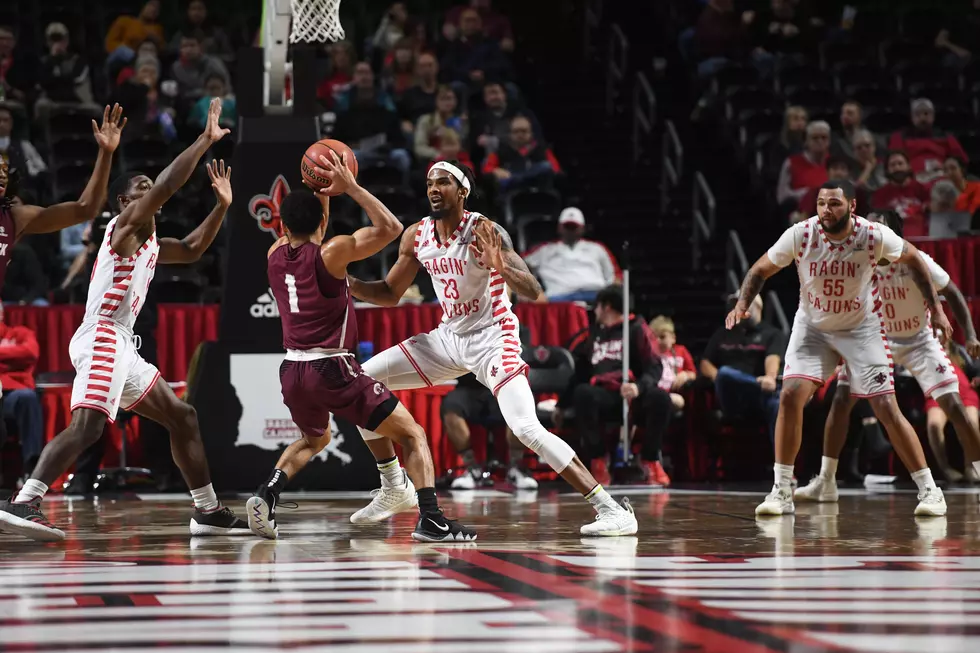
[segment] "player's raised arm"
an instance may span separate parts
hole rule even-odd
[[[503,227],[487,219],[482,219],[475,229],[476,241],[469,245],[473,253],[483,264],[498,271],[506,284],[520,296],[535,302],[544,292],[537,278],[531,273],[523,259],[515,251],[510,236]]]
[[[225,167],[225,162],[222,160],[209,162],[206,167],[216,196],[216,204],[210,213],[202,223],[183,239],[160,238],[159,263],[179,263],[184,264],[197,261],[212,243],[221,227],[223,220],[232,201],[231,166]]]
[[[149,221],[159,210],[188,180],[201,158],[212,145],[231,131],[219,125],[222,105],[220,98],[213,98],[209,108],[207,124],[201,135],[166,168],[161,172],[150,189],[142,197],[126,206],[118,218],[113,236],[114,241],[127,239],[141,226]]]
[[[345,151],[342,161],[335,151],[330,151],[330,157],[320,156],[321,167],[314,168],[316,173],[329,179],[331,192],[344,192],[362,207],[372,225],[360,228],[351,235],[334,237],[327,242],[323,249],[322,258],[327,269],[334,277],[343,278],[346,274],[346,269],[349,263],[367,258],[376,254],[393,241],[403,232],[403,226],[385,205],[368,191],[358,185],[353,174],[347,166],[347,155]],[[325,189],[321,189],[317,194],[322,194]]]
[[[46,208],[30,205],[15,205],[12,209],[18,239],[21,235],[55,232],[70,226],[91,220],[97,216],[105,202],[112,164],[112,155],[119,145],[121,133],[128,119],[122,117],[122,108],[116,103],[112,108],[106,105],[101,126],[92,120],[93,132],[99,146],[99,151],[92,175],[78,200],[56,204]]]
[[[421,266],[415,255],[415,238],[420,223],[416,223],[403,230],[398,252],[398,258],[384,280],[367,282],[348,276],[351,294],[356,298],[362,301],[379,306],[395,306],[414,281]]]
[[[952,335],[952,327],[942,308],[938,293],[932,278],[929,268],[916,247],[898,236],[895,232],[884,225],[876,225],[882,232],[880,257],[893,263],[902,263],[906,264],[914,282],[924,298],[930,313],[931,323],[940,342],[944,344]]]

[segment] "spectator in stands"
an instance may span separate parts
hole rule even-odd
[[[98,217],[93,221],[86,224],[82,236],[83,249],[79,251],[69,267],[62,282],[59,286],[58,291],[66,295],[70,303],[84,302],[87,294],[88,285],[104,232],[104,226],[109,221],[105,214],[100,218]],[[97,223],[102,226],[102,230],[94,229]]]
[[[943,65],[958,71],[966,67],[972,60],[972,52],[968,47],[975,43],[980,22],[980,0],[973,0],[972,7],[966,11],[959,10],[951,12],[952,20],[940,30],[935,39],[935,47],[940,50]]]
[[[814,49],[816,35],[808,21],[792,0],[771,0],[769,8],[752,17],[752,43],[768,53],[778,56],[781,61],[800,60],[805,61],[805,54]]]
[[[491,0],[470,0],[467,6],[463,4],[454,6],[447,12],[441,33],[448,42],[456,40],[459,35],[460,20],[463,12],[468,6],[478,12],[483,26],[483,33],[486,38],[499,44],[501,49],[505,52],[512,52],[515,44],[511,24],[507,17],[493,10],[491,6]]]
[[[852,169],[853,175],[859,175],[864,168],[859,161],[857,153],[854,148],[854,136],[857,131],[862,128],[862,117],[863,111],[860,103],[854,100],[847,100],[842,105],[839,118],[841,129],[832,134],[831,145],[831,154],[840,157],[844,157]]]
[[[377,48],[386,53],[393,48],[399,40],[409,35],[409,16],[405,2],[396,2],[389,7],[383,16],[378,28],[371,40],[371,48]]]
[[[957,208],[960,192],[952,181],[945,179],[941,179],[934,184],[930,191],[930,207],[928,224],[944,225],[952,225],[946,230],[954,232],[948,234],[951,238],[958,235],[961,228],[954,225],[963,225],[962,230],[965,231],[969,229],[972,214]],[[927,227],[925,235],[930,235]]]
[[[598,291],[616,282],[620,275],[620,270],[610,251],[600,242],[584,239],[585,221],[583,212],[578,207],[567,207],[561,212],[558,223],[559,240],[540,245],[526,252],[523,257],[528,265],[542,281],[546,295],[550,301],[594,301]]]
[[[430,161],[429,166],[439,161],[451,161],[456,160],[472,170],[475,169],[468,151],[462,149],[462,140],[458,133],[452,129],[447,129],[440,135],[439,142],[440,143],[439,150],[435,158]]]
[[[230,91],[225,78],[219,74],[212,74],[206,79],[205,93],[194,105],[188,118],[189,124],[199,129],[203,129],[206,125],[211,98],[217,97],[222,99],[222,109],[220,122],[222,126],[234,129],[237,125],[237,105],[235,96]]]
[[[382,88],[397,99],[413,85],[415,76],[416,58],[415,42],[411,39],[406,37],[398,41],[394,47],[393,53],[390,62],[386,62],[382,76]]]
[[[41,60],[39,83],[41,94],[35,104],[35,115],[39,118],[47,113],[48,109],[55,103],[71,103],[88,105],[95,107],[88,64],[80,55],[69,50],[69,33],[67,28],[62,22],[49,23],[45,31],[48,53]]]
[[[671,399],[675,409],[683,409],[685,402],[684,397],[678,394],[697,378],[697,370],[692,356],[685,346],[677,344],[674,322],[668,317],[661,315],[650,321],[650,329],[657,341],[659,351],[666,376],[672,376],[673,380],[670,390]]]
[[[541,128],[533,112],[525,108],[519,108],[509,100],[507,91],[501,83],[494,81],[486,83],[483,89],[484,109],[476,114],[472,122],[471,135],[471,149],[481,151],[484,155],[496,152],[501,142],[506,142],[509,136],[511,122],[516,115],[520,113],[531,121],[534,138],[541,138]]]
[[[11,248],[10,259],[2,292],[3,302],[9,304],[44,306],[48,305],[47,296],[47,280],[41,263],[34,249],[24,240],[20,240]]]
[[[415,83],[403,93],[398,103],[399,113],[403,123],[403,127],[407,133],[413,133],[415,123],[424,115],[435,111],[437,91],[439,86],[438,82],[439,66],[438,61],[432,53],[420,53],[417,58],[415,73]]]
[[[17,40],[16,33],[13,27],[9,25],[0,25],[0,90],[6,102],[26,103],[37,81],[37,60],[30,52],[23,49],[17,49]]]
[[[828,180],[835,181],[847,180],[853,182],[851,171],[848,160],[843,157],[831,155],[827,158],[826,167]],[[798,209],[791,217],[791,222],[795,223],[809,218],[816,214],[816,205],[817,197],[820,187],[816,186],[808,189],[806,194],[802,197]],[[855,187],[855,198],[857,202],[857,215],[865,216],[870,208],[870,196],[867,190],[861,187]]]
[[[16,169],[27,175],[21,177],[22,182],[30,186],[39,175],[47,170],[47,164],[32,143],[25,138],[19,138],[14,135],[14,116],[11,110],[7,107],[0,105],[0,157],[5,161],[11,169]]]
[[[666,375],[652,335],[645,321],[629,314],[629,382],[623,383],[622,365],[624,346],[623,339],[624,299],[622,286],[614,285],[603,289],[596,297],[595,326],[573,351],[576,360],[575,375],[570,389],[561,395],[558,405],[563,414],[574,409],[574,421],[583,460],[590,460],[591,471],[600,484],[610,483],[607,445],[603,425],[610,422],[621,423],[623,398],[630,402],[636,423],[644,425],[642,456],[649,484],[668,485],[671,481],[662,467],[661,452],[663,437],[673,412],[669,391],[673,380]]]
[[[778,138],[774,139],[770,147],[767,160],[768,164],[767,170],[771,171],[771,178],[777,178],[784,162],[791,156],[803,152],[806,136],[806,128],[809,122],[809,115],[805,107],[790,104],[784,111],[783,126]]]
[[[863,128],[854,130],[852,137],[852,143],[856,161],[860,169],[855,183],[858,187],[863,188],[870,192],[874,192],[887,182],[886,169],[882,162],[876,155],[877,143],[874,134]]]
[[[702,78],[710,77],[729,65],[742,62],[749,56],[753,64],[762,76],[771,73],[772,55],[759,48],[751,49],[749,27],[754,19],[754,12],[746,11],[740,14],[736,13],[733,0],[709,0],[700,15],[694,30],[693,41],[696,51],[698,76]]]
[[[24,475],[29,476],[39,458],[43,445],[43,418],[41,404],[35,389],[34,370],[39,357],[39,344],[35,334],[30,328],[23,326],[8,326],[4,321],[3,307],[0,303],[0,382],[3,394],[2,417],[15,422],[21,445]]]
[[[980,182],[967,179],[964,162],[955,157],[947,157],[944,163],[944,171],[948,180],[952,183],[960,193],[956,203],[956,210],[974,214],[980,207]]]
[[[891,135],[888,145],[890,150],[904,150],[908,155],[913,173],[920,182],[927,183],[942,175],[943,163],[947,157],[954,156],[968,162],[968,157],[960,144],[954,135],[934,127],[935,111],[932,101],[925,98],[918,98],[911,102],[911,126],[895,132]]]
[[[501,190],[507,191],[522,187],[543,186],[547,187],[551,185],[556,175],[561,174],[561,168],[551,149],[534,138],[531,122],[521,114],[512,119],[508,141],[500,145],[498,151],[490,154],[486,159],[483,168],[483,173],[494,175]]]
[[[806,126],[806,138],[803,152],[789,156],[783,164],[780,172],[777,189],[777,199],[781,206],[788,207],[787,214],[796,209],[800,201],[810,188],[818,187],[828,180],[826,165],[829,150],[831,129],[826,121],[813,121]]]
[[[120,15],[114,20],[105,37],[105,48],[109,56],[108,64],[119,63],[125,63],[133,60],[137,49],[143,41],[150,39],[156,42],[161,50],[165,45],[163,27],[158,21],[160,9],[160,0],[148,0],[142,7],[138,16]]]
[[[929,192],[920,182],[913,178],[909,156],[904,151],[892,151],[886,156],[887,183],[874,192],[871,199],[873,207],[894,210],[902,217],[905,237],[925,236],[928,232],[926,225],[926,213],[930,200]]]
[[[468,121],[465,115],[459,114],[457,98],[454,92],[449,86],[441,85],[437,93],[436,110],[432,113],[422,116],[416,125],[414,135],[414,150],[416,158],[420,161],[426,161],[434,159],[439,153],[441,136],[448,130],[455,131],[460,138],[465,139],[468,133]]]
[[[390,162],[406,175],[411,164],[411,156],[404,146],[404,138],[393,101],[389,96],[376,88],[373,70],[368,62],[360,62],[355,67],[352,87],[337,100],[338,117],[334,129],[334,137],[348,144],[362,164],[372,161],[383,160]]]
[[[448,45],[442,61],[443,74],[454,86],[461,95],[468,98],[470,89],[482,87],[487,80],[500,79],[509,77],[509,65],[498,44],[484,37],[482,31],[482,21],[478,12],[473,9],[465,9],[460,16],[460,36]]]
[[[220,75],[226,82],[230,79],[228,71],[223,62],[216,57],[204,53],[202,49],[202,39],[200,33],[183,34],[180,43],[180,56],[173,64],[171,68],[171,76],[177,83],[180,96],[185,99],[195,101],[204,95],[206,80],[213,75]]]
[[[750,309],[751,316],[729,331],[723,325],[714,332],[704,352],[700,365],[701,374],[714,383],[717,402],[723,415],[728,418],[763,419],[768,426],[770,437],[774,442],[775,426],[779,403],[779,380],[786,343],[784,336],[780,331],[762,321],[763,301],[757,295]]]
[[[317,96],[320,102],[325,108],[329,109],[334,107],[337,97],[347,90],[351,84],[355,61],[355,53],[353,45],[350,41],[343,40],[332,44],[328,48],[330,57],[326,75],[321,81],[317,89]]]
[[[234,58],[234,52],[228,36],[222,27],[216,25],[209,19],[207,7],[203,0],[191,0],[188,4],[184,21],[171,40],[169,47],[170,51],[180,54],[183,38],[189,35],[197,35],[200,39],[203,52],[207,54],[218,58],[225,62],[231,62]]]
[[[91,222],[76,224],[61,230],[59,233],[60,239],[60,259],[63,270],[67,271],[78,256],[86,250],[86,242],[87,234],[91,229]]]
[[[173,99],[159,88],[159,61],[152,57],[142,57],[136,61],[136,74],[116,89],[112,101],[125,107],[129,119],[127,131],[127,137],[131,139],[147,135],[161,135],[171,139],[177,135],[173,121],[176,113],[172,105]]]
[[[117,87],[123,84],[130,79],[136,74],[136,63],[148,58],[159,61],[160,53],[160,49],[154,40],[148,39],[140,44],[137,50],[135,59],[128,65],[122,68],[116,77],[115,84]]]

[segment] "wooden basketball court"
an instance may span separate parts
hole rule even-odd
[[[201,653],[236,650],[252,651],[564,653],[630,651],[681,651],[723,653],[850,651],[974,653],[980,649],[980,509],[974,491],[948,491],[949,516],[940,519],[914,520],[915,494],[910,490],[871,494],[864,490],[844,491],[839,505],[798,506],[796,516],[757,521],[752,513],[763,492],[654,491],[627,489],[641,523],[638,537],[600,540],[581,539],[577,530],[592,514],[578,496],[548,492],[520,496],[498,491],[459,493],[443,502],[448,511],[478,528],[480,540],[468,545],[421,545],[409,539],[415,516],[407,514],[379,527],[353,527],[347,517],[367,500],[367,494],[295,495],[299,509],[279,511],[282,539],[190,538],[187,528],[191,510],[188,497],[134,496],[117,500],[47,501],[48,518],[67,530],[70,539],[60,544],[40,544],[0,534],[0,649],[7,651],[173,651]],[[242,514],[244,498],[226,501]]]

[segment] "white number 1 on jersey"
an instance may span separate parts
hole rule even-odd
[[[287,289],[289,304],[290,313],[298,313],[299,311],[295,277],[291,274],[285,274],[285,282]]]

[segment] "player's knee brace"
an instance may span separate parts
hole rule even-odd
[[[549,466],[559,473],[563,471],[575,456],[574,450],[563,440],[543,427],[535,415],[527,417],[520,417],[514,421],[518,422],[510,427],[519,441],[546,461]]]

